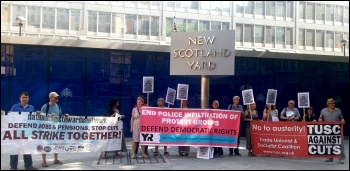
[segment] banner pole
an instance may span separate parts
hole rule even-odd
[[[303,118],[303,122],[305,122],[306,113],[305,112],[305,108],[303,108],[303,116],[304,114]]]
[[[170,103],[168,103],[168,108],[170,108]]]
[[[150,106],[149,97],[149,93],[147,93],[147,105]]]
[[[183,102],[181,99],[180,108],[184,108],[183,107],[182,105],[184,104],[182,104]]]

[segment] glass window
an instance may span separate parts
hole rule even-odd
[[[184,19],[176,18],[176,25],[179,33],[180,32],[186,32],[186,20]]]
[[[175,4],[176,8],[183,10],[186,10],[187,8],[187,6],[186,1],[175,1],[176,3]]]
[[[42,28],[54,29],[55,25],[54,26],[55,20],[55,9],[53,8],[43,7],[42,25]]]
[[[243,13],[244,2],[242,1],[236,1],[236,13],[244,14]]]
[[[57,8],[57,29],[69,30],[69,9],[59,8]]]
[[[253,43],[254,42],[253,39],[254,32],[253,27],[253,25],[248,24],[244,24],[244,42],[249,42]]]
[[[255,1],[255,14],[258,15],[262,15],[262,17],[265,13],[265,1]]]
[[[221,12],[222,7],[221,6],[221,1],[212,1],[211,4],[211,11]]]
[[[111,18],[111,14],[106,12],[99,12],[99,19],[98,32],[110,33],[110,28]]]
[[[40,28],[40,17],[41,9],[40,7],[28,6],[28,19],[27,17],[28,24],[27,22],[28,27]]]
[[[343,12],[343,7],[341,6],[335,6],[335,21],[338,22],[342,22]]]
[[[299,4],[299,19],[305,19],[305,14],[306,6],[306,2],[302,1],[300,1]]]
[[[299,46],[305,46],[305,29],[299,29],[299,34],[298,32],[299,38]]]
[[[236,24],[236,31],[235,29],[236,33],[235,34],[236,38],[236,42],[243,42],[243,24]]]
[[[244,1],[245,13],[246,14],[253,14],[254,10],[254,1]]]
[[[150,18],[150,16],[142,15],[137,16],[139,17],[138,24],[139,22],[138,27],[139,27],[138,30],[138,35],[144,35],[148,36],[149,34]]]
[[[344,23],[349,23],[349,7],[344,7],[344,11],[345,15],[342,17],[344,17],[343,20],[344,18]]]
[[[159,32],[160,28],[159,19],[161,17],[156,16],[152,16],[151,19],[151,36],[159,36]]]
[[[314,47],[315,45],[315,30],[308,30],[307,28],[306,33],[306,46],[309,46]]]
[[[334,18],[334,6],[332,5],[327,4],[326,7],[326,21],[330,21],[333,22]]]
[[[293,28],[286,28],[286,45],[293,45]]]
[[[187,29],[188,32],[198,31],[198,20],[187,20],[188,24]]]
[[[88,31],[95,32],[97,32],[97,12],[95,11],[88,11]]]
[[[197,10],[198,10],[199,4],[199,2],[197,1],[187,1],[187,3],[188,9]]]
[[[216,21],[212,21],[211,24],[211,31],[214,31],[221,30],[221,22]]]
[[[334,44],[333,46],[334,42],[334,32],[332,31],[326,31],[326,40],[325,44],[326,42],[326,47],[329,48],[333,48]]]
[[[223,15],[230,15],[231,3],[231,1],[222,1],[222,9]]]
[[[72,30],[79,31],[80,29],[80,18],[81,14],[80,16],[81,11],[77,9],[71,9],[71,24],[70,28],[71,26],[70,30]]]
[[[276,27],[276,44],[286,45],[285,44],[285,28],[283,27]]]
[[[124,34],[125,29],[124,20],[124,14],[112,13],[112,33],[120,34]]]
[[[9,25],[10,17],[10,5],[8,4],[1,3],[1,26],[3,26],[7,27]],[[15,16],[14,19],[16,18]]]
[[[210,22],[208,21],[201,21],[200,19],[199,24],[199,31],[209,31],[210,27],[209,26]]]
[[[293,6],[294,2],[295,1],[287,1],[287,16],[285,17],[289,18],[293,18],[294,10]]]
[[[200,10],[202,10],[209,11],[210,9],[210,1],[200,1]]]
[[[18,26],[18,24],[16,20],[17,15],[18,16],[22,16],[26,18],[26,8],[25,6],[17,5],[13,5],[12,8],[13,9],[12,16],[12,26]],[[2,15],[1,13],[2,20],[3,18],[3,11],[2,9],[1,11]],[[3,6],[3,3],[1,6],[1,10]]]
[[[324,31],[322,30],[317,30],[316,33],[316,47],[324,47]]]
[[[325,17],[325,5],[323,4],[317,3],[316,6],[316,20],[324,21]]]
[[[275,27],[273,26],[266,26],[266,43],[269,44],[275,44]]]
[[[176,8],[175,7],[175,1],[167,1],[166,3],[166,7]]]
[[[129,34],[136,35],[137,29],[137,15],[129,14],[125,14],[126,31],[126,34]]]
[[[174,19],[172,18],[166,18],[166,37],[170,37],[172,32],[174,32],[174,27],[173,29],[174,25]]]
[[[314,20],[315,20],[315,4],[313,3],[308,2],[307,5],[307,19]]]
[[[264,26],[258,25],[256,25],[255,28],[255,43],[264,43]]]
[[[273,16],[274,18],[275,14],[275,1],[267,1],[266,4],[266,16]]]
[[[277,1],[277,5],[276,14],[277,17],[285,17],[286,13],[286,1]]]
[[[343,44],[342,46],[341,41],[343,38],[343,32],[337,32],[339,31],[335,32],[335,48],[338,48],[343,49]]]
[[[222,22],[222,30],[230,30],[230,23],[226,22]]]

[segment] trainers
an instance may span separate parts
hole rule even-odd
[[[25,170],[38,170],[38,168],[31,166],[27,167],[26,166]]]
[[[153,152],[154,157],[155,156],[158,156],[159,152],[157,151]]]
[[[56,160],[52,163],[55,164],[62,164],[64,163],[59,160]]]
[[[42,163],[41,166],[43,167],[47,167],[49,166],[45,163]]]

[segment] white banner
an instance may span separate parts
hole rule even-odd
[[[143,77],[143,93],[153,93],[154,91],[154,77]]]
[[[266,104],[275,105],[276,105],[277,94],[277,90],[272,89],[268,89],[267,95],[266,98]]]
[[[8,115],[1,115],[1,154],[37,154],[64,153],[87,152],[109,151],[120,150],[121,148],[123,133],[123,123],[120,119],[120,117],[89,117],[86,119],[83,117],[72,116],[68,117],[59,117],[56,115],[50,115],[46,116],[46,114],[39,115],[33,114],[31,115],[27,112],[21,112],[21,115],[17,112],[9,112]]]
[[[178,84],[177,91],[177,100],[187,100],[188,96],[188,93],[189,85],[185,84]]]
[[[166,103],[174,105],[175,98],[176,94],[176,90],[168,87],[165,101]]]
[[[310,107],[310,105],[309,92],[301,92],[303,93],[298,93],[298,108],[306,108]]]
[[[245,105],[251,104],[255,103],[254,99],[253,90],[251,89],[247,89],[249,90],[244,90],[242,91],[243,103]]]

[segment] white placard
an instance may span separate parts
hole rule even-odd
[[[267,95],[266,98],[266,104],[275,105],[276,105],[277,94],[277,90],[272,89],[268,89]]]
[[[251,104],[255,103],[254,99],[253,90],[251,89],[247,89],[249,90],[244,90],[242,91],[243,103],[245,105]]]
[[[306,108],[310,107],[310,105],[309,92],[301,92],[303,93],[298,93],[298,108]]]
[[[143,77],[143,93],[153,93],[154,91],[154,77]]]
[[[176,94],[176,90],[168,87],[165,101],[166,103],[174,105],[175,98]]]
[[[187,100],[188,96],[188,93],[189,85],[185,84],[178,84],[177,91],[177,100]]]
[[[208,159],[213,158],[214,148],[210,147],[198,147],[197,150],[197,158],[204,159]]]

